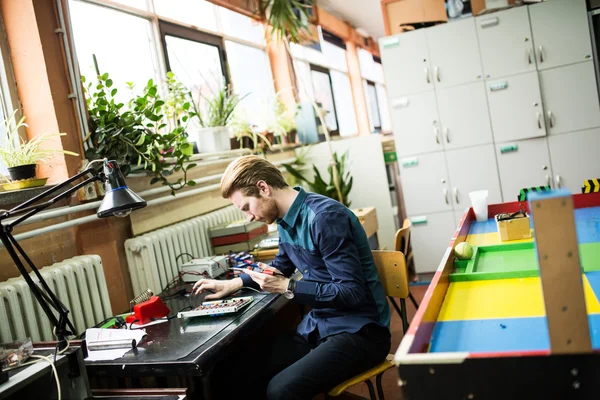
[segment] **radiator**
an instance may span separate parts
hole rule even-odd
[[[177,274],[181,265],[189,260],[188,256],[177,257],[184,253],[189,253],[195,258],[199,258],[214,255],[208,234],[208,228],[223,223],[231,222],[245,218],[243,213],[234,206],[229,206],[218,210],[135,237],[125,241],[125,250],[134,293],[134,297],[140,294],[145,290],[150,289],[156,294],[160,293]]]
[[[69,311],[69,318],[75,327],[78,334],[111,316],[112,311],[101,259],[98,255],[85,255],[71,258],[40,269],[41,274],[50,288]],[[0,322],[0,342],[6,343],[24,339],[30,337],[34,342],[56,340],[53,336],[51,324],[23,278],[19,276],[0,283]],[[37,277],[31,272],[32,279],[37,282]]]

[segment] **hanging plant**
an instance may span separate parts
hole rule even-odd
[[[89,116],[89,136],[84,140],[89,140],[91,145],[86,151],[86,158],[90,160],[105,158],[113,159],[118,162],[124,175],[128,175],[135,166],[146,171],[152,178],[150,184],[159,182],[170,187],[172,193],[186,186],[194,186],[196,182],[187,179],[187,171],[196,165],[188,163],[193,151],[192,145],[187,141],[186,126],[189,119],[188,111],[190,107],[189,102],[183,102],[176,107],[175,103],[180,99],[170,99],[172,108],[176,108],[177,120],[169,125],[168,117],[165,111],[166,101],[160,97],[157,86],[151,78],[139,94],[134,96],[127,106],[116,98],[118,91],[113,85],[108,73],[100,73],[95,57],[94,61],[98,76],[95,85],[82,77],[86,93]],[[169,175],[182,170],[183,176],[174,181],[169,180]],[[128,86],[133,90],[133,83]],[[172,84],[175,77],[171,77]]]

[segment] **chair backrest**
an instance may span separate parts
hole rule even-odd
[[[382,282],[386,296],[398,298],[406,298],[409,296],[409,292],[406,263],[405,258],[403,253],[399,251],[381,250],[373,250],[372,252],[376,266],[378,270],[381,282]]]
[[[394,250],[403,252],[405,255],[408,254],[408,248],[410,235],[411,221],[407,218],[403,221],[403,226],[396,232],[395,239],[395,243]]]

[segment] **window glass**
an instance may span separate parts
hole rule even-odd
[[[125,82],[133,82],[139,85],[145,84],[148,79],[154,79],[158,76],[151,41],[150,24],[148,20],[109,8],[71,0],[70,8],[75,47],[81,75],[89,79],[95,79],[96,73],[93,61],[93,54],[97,59],[98,65],[101,73],[108,73],[119,91],[116,97],[121,101],[125,101],[131,98]],[[120,28],[106,29],[106,21],[111,21],[111,25]]]
[[[322,52],[326,60],[327,66],[331,68],[346,72],[348,71],[346,57],[346,50],[339,47],[326,41],[322,41]]]
[[[209,2],[204,0],[154,0],[155,11],[158,15],[214,32],[218,31],[216,16],[216,6]]]
[[[336,108],[340,136],[349,136],[356,135],[358,131],[350,80],[347,74],[333,70],[330,72]]]
[[[223,7],[218,7],[222,32],[226,35],[259,44],[265,44],[265,34],[263,24],[252,18],[230,10]]]
[[[147,4],[147,0],[112,0],[112,1],[126,5],[132,7],[144,10],[147,10],[148,8]]]
[[[329,74],[321,71],[311,70],[312,83],[314,90],[314,99],[318,106],[321,107],[324,112],[324,118],[329,131],[336,131],[338,128],[334,104],[333,93],[329,76]]]
[[[252,117],[261,114],[262,108],[272,103],[275,93],[269,58],[265,51],[256,48],[230,41],[226,41],[226,49],[228,56],[228,63],[234,91],[241,96],[246,96],[239,105],[242,116],[243,114],[249,122],[254,122]]]
[[[367,98],[368,106],[370,110],[369,114],[371,119],[372,131],[374,130],[376,131],[381,129],[381,122],[376,89],[374,84],[368,82],[367,87]]]

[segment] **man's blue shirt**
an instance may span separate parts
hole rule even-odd
[[[353,333],[370,323],[376,323],[389,328],[390,318],[390,310],[379,276],[364,229],[353,212],[340,203],[324,196],[313,193],[308,193],[301,188],[295,188],[299,193],[292,205],[283,218],[278,219],[279,245],[279,252],[272,264],[288,277],[297,269],[301,271],[304,278],[296,283],[295,301],[311,306],[312,310],[307,314],[298,327],[298,333],[307,339],[309,334],[317,329],[321,338],[344,332]],[[241,274],[245,286],[257,287],[248,275]]]

